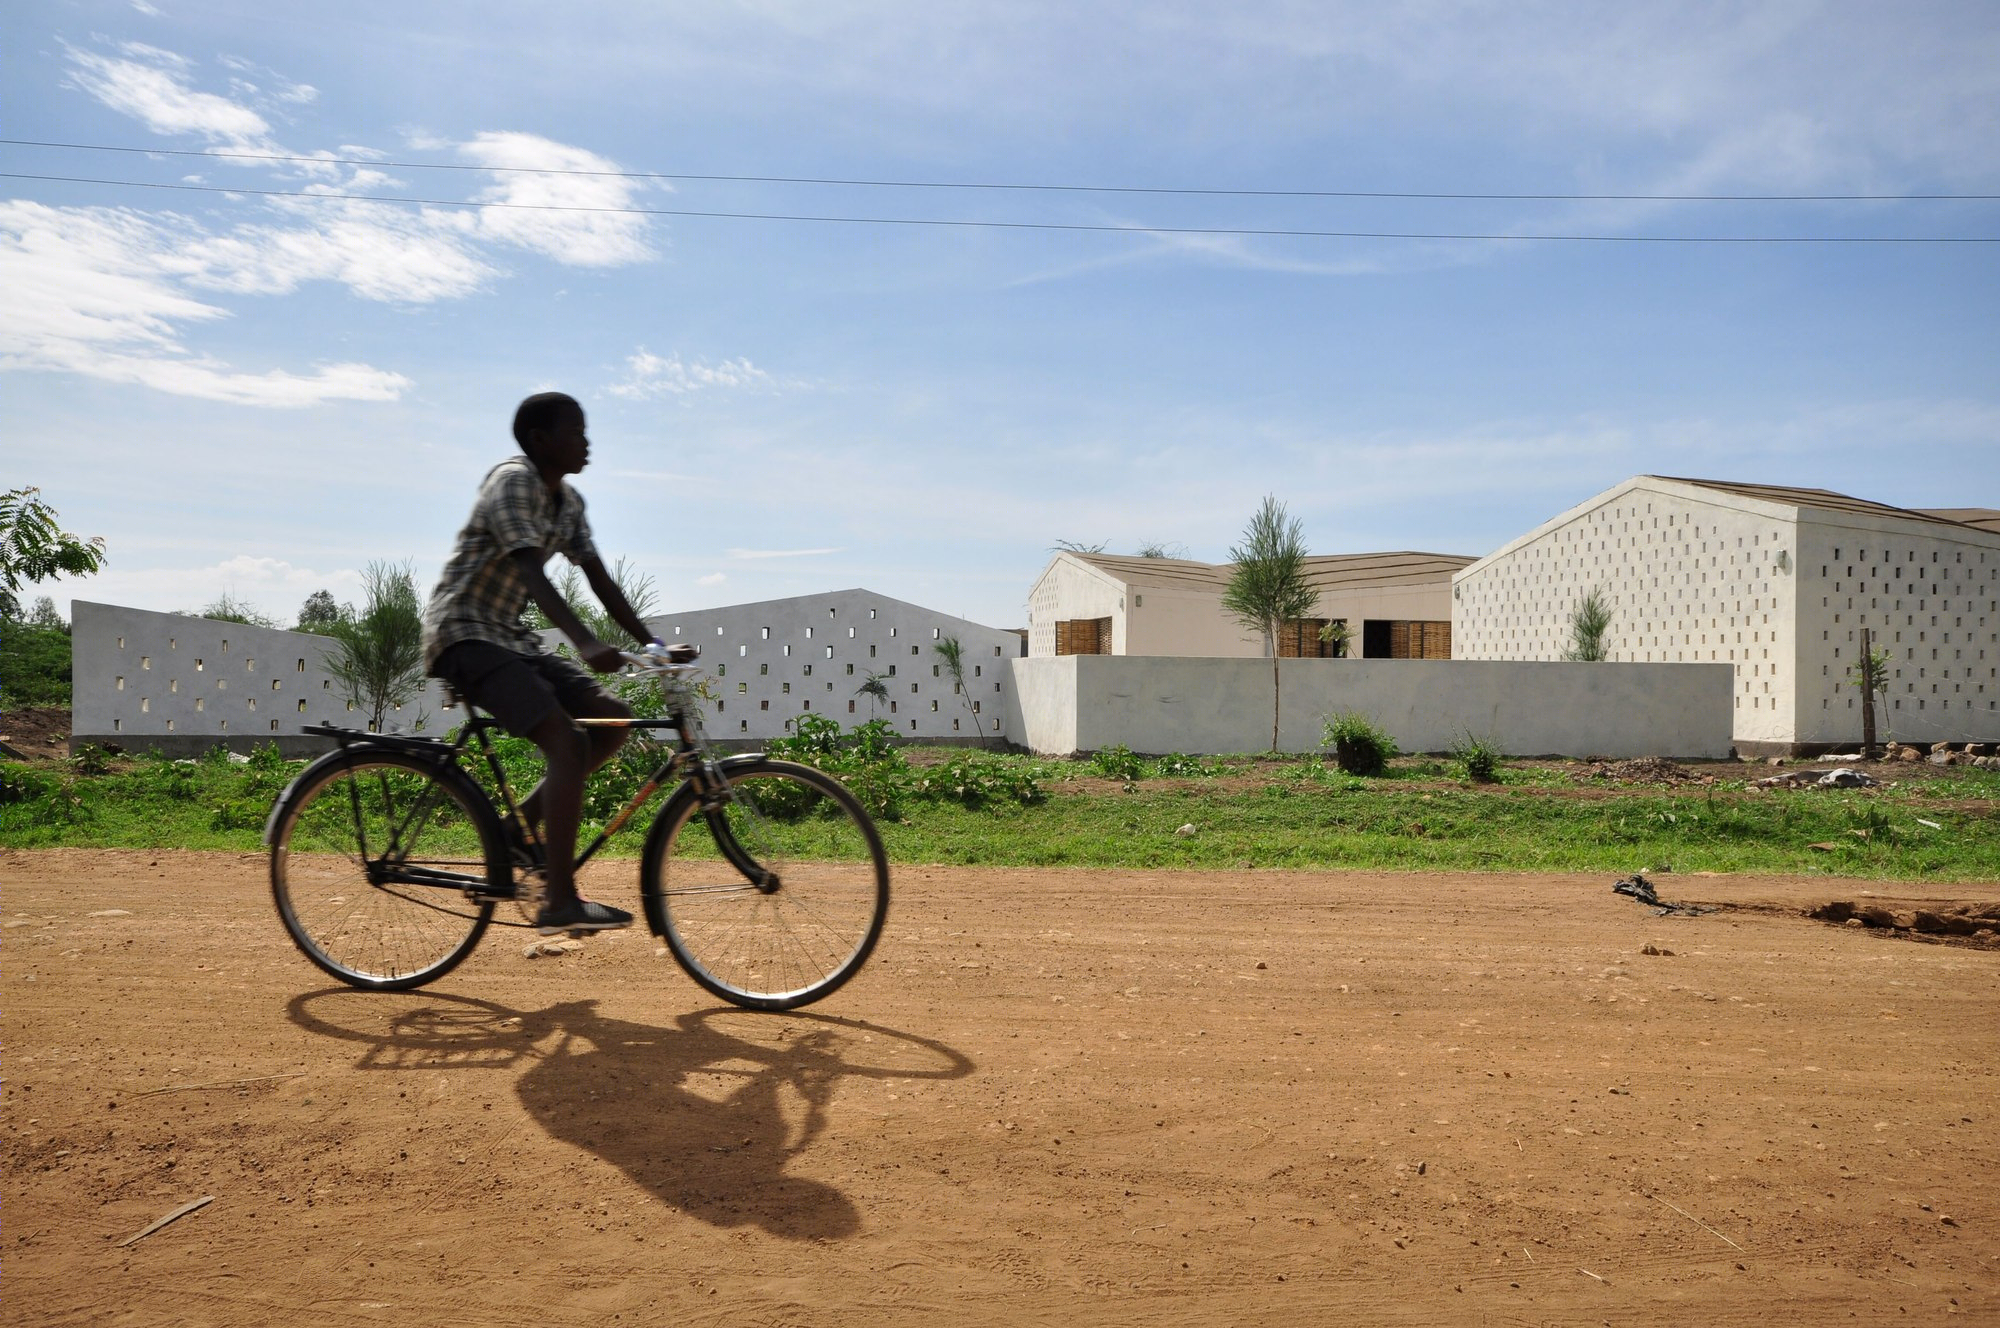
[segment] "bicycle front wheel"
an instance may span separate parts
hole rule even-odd
[[[764,759],[724,763],[727,793],[707,807],[686,787],[669,802],[648,841],[641,880],[649,918],[685,971],[707,991],[735,1004],[755,1009],[791,1009],[821,999],[845,983],[866,961],[881,933],[888,902],[889,870],[879,835],[864,809],[844,785],[816,769],[788,762]]]
[[[271,866],[274,901],[292,939],[312,962],[342,982],[367,990],[398,990],[418,987],[449,972],[475,948],[492,914],[489,869],[495,835],[470,792],[417,758],[386,751],[361,754],[302,776],[273,828]]]

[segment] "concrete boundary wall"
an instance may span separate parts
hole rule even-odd
[[[1279,749],[1288,752],[1320,751],[1324,716],[1347,709],[1365,713],[1408,751],[1445,752],[1469,733],[1512,755],[1725,757],[1731,752],[1733,670],[1726,664],[1597,664],[1545,662],[1284,659],[1278,667]],[[1270,748],[1273,690],[1270,660],[1071,656],[1014,660],[1016,709],[1008,716],[1012,740],[1041,754],[1066,754],[1124,744],[1136,752],[1208,754],[1263,751]]]
[[[300,732],[307,723],[366,729],[369,716],[350,704],[326,665],[331,641],[316,635],[78,600],[72,606],[72,749],[90,742],[189,757],[220,745],[242,753],[273,742],[289,757],[312,755],[331,747],[331,740]],[[460,712],[446,706],[441,684],[427,679],[415,700],[386,718],[389,731],[413,731],[421,719],[426,733],[439,736],[457,724]]]

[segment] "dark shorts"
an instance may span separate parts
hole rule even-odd
[[[583,665],[552,654],[525,655],[486,641],[465,641],[447,648],[431,667],[431,674],[445,681],[466,701],[489,713],[513,734],[525,736],[558,708],[573,716],[611,716],[625,713],[624,704],[600,684]]]

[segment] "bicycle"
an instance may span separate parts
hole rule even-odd
[[[680,781],[653,818],[640,859],[640,894],[647,924],[699,986],[724,1000],[752,1009],[789,1010],[828,996],[860,970],[878,940],[888,909],[889,869],[879,834],[858,800],[836,780],[813,767],[753,754],[717,758],[701,731],[695,646],[681,645],[663,652],[623,656],[635,674],[656,679],[666,704],[660,719],[578,719],[583,726],[675,731],[679,738],[633,797],[575,858],[580,870],[663,785]],[[534,884],[539,844],[522,815],[488,732],[499,724],[466,706],[467,720],[450,740],[313,725],[303,731],[334,739],[338,748],[308,765],[278,797],[266,826],[274,901],[287,931],[309,960],[343,983],[367,990],[408,990],[442,978],[475,949],[500,903],[516,903],[529,927],[539,904]],[[506,816],[460,762],[475,742],[485,757]]]

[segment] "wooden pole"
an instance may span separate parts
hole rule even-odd
[[[1860,631],[1860,666],[1858,672],[1862,691],[1863,723],[1863,755],[1872,755],[1876,747],[1876,730],[1874,702],[1876,680],[1870,630],[1864,626]]]

